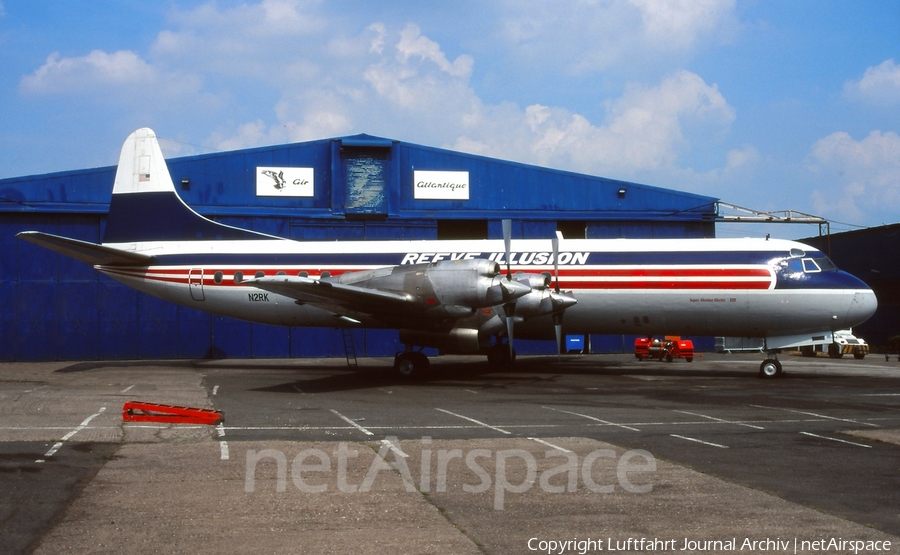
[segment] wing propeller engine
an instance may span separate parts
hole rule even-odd
[[[537,274],[527,274],[519,272],[513,275],[510,268],[511,254],[511,220],[503,220],[502,225],[505,249],[506,277],[505,284],[527,284],[530,290],[527,294],[516,297],[504,303],[500,318],[505,322],[508,341],[510,361],[513,357],[514,325],[530,318],[551,315],[554,323],[558,356],[561,352],[562,316],[565,310],[578,303],[571,291],[561,291],[559,285],[559,235],[552,240],[554,268],[553,280],[555,284],[554,289],[550,289],[551,276],[547,273]],[[498,328],[496,320],[486,322],[481,330],[493,332]]]
[[[408,337],[420,337],[418,344],[427,346],[440,345],[439,337],[455,330],[467,338],[466,345],[478,345],[492,335],[508,335],[509,361],[514,357],[513,345],[515,324],[534,317],[552,316],[560,351],[562,313],[577,302],[571,291],[560,291],[558,275],[558,238],[553,241],[555,287],[551,288],[552,277],[548,271],[541,274],[511,271],[511,221],[502,220],[506,257],[504,274],[498,261],[482,259],[443,260],[431,263],[385,267],[315,279],[303,276],[267,276],[246,280],[244,284],[292,298],[299,304],[307,304],[320,308],[348,321],[360,324],[372,322],[405,330]],[[485,318],[491,312],[492,308],[495,315]],[[470,341],[473,334],[477,341]]]

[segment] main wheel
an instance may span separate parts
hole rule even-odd
[[[783,371],[781,363],[776,359],[766,359],[760,366],[759,377],[769,379],[778,377],[782,375]]]
[[[394,367],[403,378],[408,379],[412,379],[420,377],[426,372],[430,365],[428,358],[420,352],[415,352],[409,351],[398,354],[395,358]]]

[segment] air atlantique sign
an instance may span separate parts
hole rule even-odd
[[[256,196],[314,197],[314,169],[298,167],[256,167]]]
[[[465,200],[469,200],[469,174],[465,171],[414,171],[414,199]]]

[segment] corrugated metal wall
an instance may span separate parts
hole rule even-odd
[[[436,239],[438,219],[487,220],[489,238],[501,238],[500,218],[513,218],[515,238],[549,238],[555,234],[557,220],[584,220],[587,238],[714,236],[714,199],[647,186],[551,170],[365,136],[352,137],[169,160],[168,165],[179,194],[194,210],[227,224],[294,239]],[[9,361],[227,357],[242,358],[344,356],[341,330],[272,327],[223,318],[158,300],[98,274],[91,267],[14,238],[19,231],[36,230],[93,242],[101,241],[115,170],[106,168],[0,180],[0,360]],[[314,167],[315,196],[307,198],[257,197],[255,192],[256,166]],[[416,200],[413,194],[413,173],[417,169],[470,172],[470,200]],[[392,356],[399,348],[396,331],[354,330],[352,334],[357,353],[363,356]],[[591,337],[593,350],[630,350],[634,337]],[[519,341],[516,348],[522,353],[555,353],[552,342]]]

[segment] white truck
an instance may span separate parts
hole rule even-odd
[[[853,335],[852,329],[837,331],[833,333],[833,342],[827,345],[809,345],[801,346],[800,350],[803,356],[811,357],[815,357],[818,351],[827,352],[830,357],[835,358],[840,358],[847,354],[851,354],[857,359],[863,359],[869,351],[869,346],[864,340]]]

